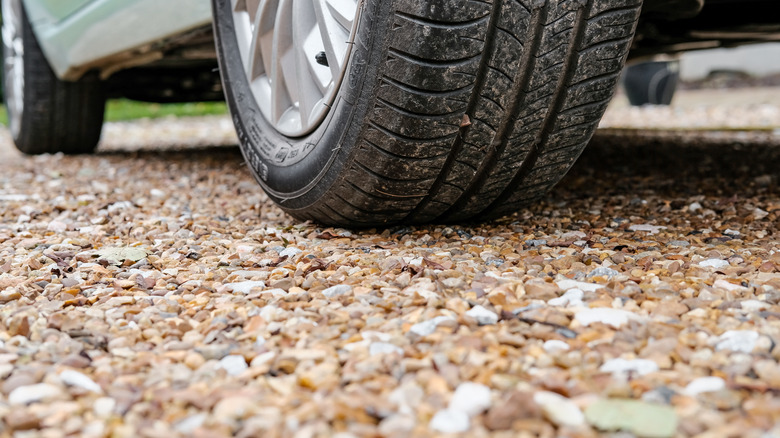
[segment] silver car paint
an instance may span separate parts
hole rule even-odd
[[[27,11],[39,42],[55,73],[62,79],[77,79],[86,71],[93,68],[102,69],[104,76],[117,68],[145,62],[161,55],[154,52],[152,48],[153,44],[189,30],[208,25],[211,21],[211,11],[210,2],[203,0],[93,0],[64,17],[55,17],[46,6],[35,0],[24,0]]]

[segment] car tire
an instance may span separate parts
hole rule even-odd
[[[659,61],[657,62],[645,62],[629,66],[625,69],[624,78],[624,85],[629,102],[634,106],[651,105],[671,105],[679,80],[679,63],[675,61]]]
[[[8,112],[9,126],[17,148],[27,154],[57,153],[76,154],[92,152],[97,146],[102,128],[106,98],[102,84],[96,76],[89,75],[78,81],[70,82],[59,80],[50,67],[36,39],[21,0],[2,0],[4,75],[4,99]]]
[[[343,80],[323,121],[312,131],[296,137],[282,134],[262,113],[244,65],[234,13],[243,0],[212,0],[216,41],[225,94],[243,153],[253,173],[270,197],[293,217],[325,224],[364,227],[403,223],[448,222],[492,218],[512,213],[543,196],[566,174],[590,139],[617,86],[639,16],[642,0],[493,0],[361,0],[350,55]]]

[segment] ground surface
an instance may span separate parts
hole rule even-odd
[[[602,430],[623,430],[622,436],[780,437],[780,240],[778,236],[780,139],[770,123],[754,132],[699,132],[602,131],[567,178],[544,202],[496,223],[351,231],[298,223],[267,202],[242,163],[233,143],[229,122],[223,119],[110,124],[100,153],[92,157],[21,157],[2,133],[0,153],[0,435],[29,436],[333,436],[419,436],[464,431],[466,436],[595,436]],[[666,109],[621,110],[619,105],[606,119],[605,126],[642,128]],[[748,104],[733,114],[750,127],[763,116]],[[720,124],[705,114],[726,110],[714,104],[695,117],[697,127]],[[700,108],[677,111],[675,121]]]

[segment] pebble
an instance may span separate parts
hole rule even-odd
[[[726,383],[721,377],[709,376],[707,377],[701,377],[692,381],[684,388],[683,393],[686,395],[694,397],[699,394],[709,392],[714,392],[722,390],[726,388]]]
[[[279,255],[281,257],[285,257],[285,256],[291,259],[302,252],[303,251],[295,247],[289,246],[280,252]]]
[[[77,371],[71,370],[64,370],[60,375],[60,379],[67,385],[81,388],[88,391],[100,394],[103,392],[102,388],[89,377]]]
[[[569,306],[574,307],[581,306],[585,303],[581,302],[584,297],[584,293],[581,289],[568,289],[563,295],[557,298],[551,299],[546,303],[552,306],[565,307]]]
[[[594,292],[600,289],[604,288],[604,286],[599,284],[590,283],[567,279],[558,281],[556,283],[561,290],[567,291],[570,289],[578,289],[585,292]]]
[[[651,234],[658,234],[662,230],[667,229],[667,226],[657,226],[645,224],[636,224],[629,226],[629,231],[640,231],[647,232]]]
[[[432,418],[429,424],[429,428],[436,432],[451,434],[466,432],[470,426],[470,418],[466,413],[461,411],[448,409],[444,409],[437,412]]]
[[[349,294],[352,292],[352,287],[348,285],[336,285],[326,289],[321,293],[327,298],[333,298]]]
[[[449,410],[460,411],[471,417],[479,414],[490,408],[492,402],[492,398],[490,388],[484,385],[470,382],[464,382],[457,387],[449,403]]]
[[[556,354],[564,352],[569,351],[571,347],[565,342],[560,340],[549,340],[544,342],[543,349],[547,352],[551,354]]]
[[[586,278],[598,277],[597,276],[608,278],[606,279],[611,279],[616,276],[620,274],[619,272],[613,269],[609,268],[602,267],[598,267],[589,273]]]
[[[752,353],[758,342],[760,335],[756,331],[742,330],[729,330],[718,337],[715,347],[717,351],[727,351],[747,353]]]
[[[640,376],[659,371],[658,365],[653,361],[645,359],[633,359],[629,360],[621,358],[607,360],[599,369],[600,371],[615,374],[633,374]]]
[[[469,310],[465,312],[466,315],[471,317],[475,319],[479,325],[492,325],[497,323],[499,318],[497,314],[480,305],[476,305]]]
[[[249,367],[244,357],[239,355],[228,355],[219,360],[219,367],[225,370],[229,375],[236,376],[240,375],[242,373]]]
[[[378,355],[393,354],[403,355],[404,351],[399,347],[393,344],[385,342],[372,342],[369,347],[369,354],[372,356]]]
[[[576,428],[585,425],[585,419],[584,415],[578,406],[570,400],[556,393],[545,391],[539,391],[534,393],[533,398],[535,402],[541,409],[546,418],[556,425],[563,427],[571,427]]]
[[[624,310],[608,308],[591,308],[577,311],[573,319],[585,327],[595,323],[602,323],[617,329],[628,323],[628,321],[637,318],[635,314]]]
[[[719,259],[708,259],[697,263],[703,267],[709,267],[717,269],[721,269],[730,266],[730,263],[727,261]]]
[[[16,387],[8,396],[8,402],[12,405],[26,405],[32,403],[54,399],[62,397],[64,393],[62,389],[53,385],[45,383]]]
[[[194,431],[202,426],[205,422],[208,417],[206,413],[199,413],[197,414],[191,415],[179,421],[174,424],[174,428],[178,433],[187,435],[191,435]]]
[[[451,321],[455,319],[448,316],[439,316],[430,320],[417,323],[411,326],[410,332],[414,333],[420,336],[427,336],[435,332],[437,326],[441,323],[447,321]]]
[[[241,281],[243,282],[229,283],[225,284],[226,289],[229,291],[246,294],[248,294],[254,289],[261,289],[265,288],[265,282],[261,281]]]

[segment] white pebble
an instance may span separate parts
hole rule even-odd
[[[708,376],[695,379],[688,384],[683,391],[684,394],[693,397],[699,394],[703,393],[721,391],[719,390],[725,389],[726,385],[725,381],[719,377]]]
[[[257,288],[261,289],[265,287],[265,283],[262,281],[244,281],[240,282],[232,283],[225,284],[225,285],[229,291],[241,293],[245,294],[249,294],[253,288]]]
[[[640,376],[655,372],[659,370],[658,365],[653,361],[645,359],[636,359],[628,360],[621,358],[615,358],[607,361],[598,369],[602,372],[607,372],[615,374],[626,373],[632,373]]]
[[[422,322],[415,324],[410,328],[410,332],[414,333],[420,336],[427,336],[431,334],[435,331],[437,326],[442,322],[447,321],[454,320],[454,318],[447,316],[439,316],[430,320]]]
[[[583,326],[588,326],[595,323],[603,323],[614,328],[619,328],[628,323],[629,319],[635,319],[636,315],[628,311],[618,309],[606,308],[590,308],[588,309],[583,309],[576,313],[574,319]]]
[[[195,429],[201,427],[204,423],[207,417],[207,413],[199,413],[187,417],[175,423],[174,428],[176,431],[182,434],[189,435],[193,433]]]
[[[566,342],[559,340],[548,340],[543,344],[543,348],[547,353],[554,354],[559,353],[570,350],[570,346]]]
[[[322,292],[324,296],[328,298],[332,298],[350,293],[351,293],[352,287],[348,285],[337,285],[326,289]]]
[[[740,302],[742,310],[749,312],[756,312],[769,309],[771,305],[765,302],[757,300],[746,300]]]
[[[664,226],[657,226],[645,224],[637,224],[635,225],[631,225],[629,228],[630,231],[641,231],[648,232],[651,234],[657,234],[662,230],[668,228]]]
[[[250,364],[251,367],[258,367],[266,364],[271,362],[277,356],[276,352],[272,351],[268,351],[257,356],[253,358]]]
[[[494,312],[491,311],[480,305],[476,305],[471,309],[466,312],[466,316],[467,315],[473,318],[477,321],[479,325],[492,325],[498,323],[498,315]]]
[[[585,422],[585,417],[579,407],[570,400],[556,393],[544,391],[534,393],[534,401],[541,409],[547,419],[558,426],[575,427],[582,426]]]
[[[584,296],[584,292],[580,289],[570,289],[561,296],[556,298],[551,299],[546,303],[552,306],[562,307],[571,306],[579,306],[583,305],[582,300]]]
[[[18,387],[12,391],[8,397],[9,404],[14,405],[24,405],[36,402],[52,399],[63,395],[63,391],[59,387],[45,383],[31,385]]]
[[[48,223],[47,229],[48,231],[59,232],[63,232],[67,230],[68,226],[67,224],[61,221],[55,220],[52,221]]]
[[[234,376],[240,375],[244,371],[248,368],[248,366],[244,357],[240,355],[229,355],[222,358],[219,362],[219,368],[224,369],[229,375]]]
[[[403,349],[393,344],[385,342],[372,342],[369,347],[369,353],[371,356],[383,354],[391,354],[395,353],[403,356]]]
[[[578,289],[582,291],[589,292],[593,292],[606,286],[598,284],[577,281],[575,280],[567,279],[558,281],[556,283],[561,290],[567,291],[570,289]]]
[[[718,288],[726,290],[730,292],[739,291],[744,291],[748,289],[740,285],[734,284],[722,279],[714,281],[713,286],[714,288]]]
[[[730,266],[729,262],[724,260],[718,259],[708,259],[697,263],[702,267],[709,267],[713,268],[718,269],[724,268]]]
[[[103,392],[101,387],[89,377],[77,371],[71,370],[65,370],[60,375],[60,379],[66,384],[70,386],[74,386],[99,394]]]
[[[492,402],[491,391],[487,386],[480,384],[469,382],[464,382],[458,386],[449,404],[449,409],[463,412],[469,416],[474,416],[479,414],[490,408]]]
[[[93,410],[96,416],[100,418],[106,418],[113,414],[115,408],[117,404],[116,400],[112,398],[108,397],[102,397],[95,400],[93,404]]]
[[[288,247],[279,253],[279,256],[282,257],[286,256],[289,258],[293,258],[298,254],[299,254],[303,251],[295,247]]]
[[[444,409],[437,412],[431,420],[428,426],[433,430],[442,433],[461,433],[467,431],[470,426],[470,417],[463,412],[448,409]]]
[[[729,351],[747,353],[751,353],[754,349],[759,339],[759,333],[747,330],[729,330],[718,337],[715,349],[719,351],[725,350]]]

